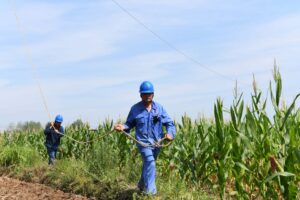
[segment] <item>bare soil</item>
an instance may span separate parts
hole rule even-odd
[[[86,200],[87,198],[82,196],[73,194],[65,193],[62,191],[53,189],[53,188],[40,184],[21,181],[7,177],[0,177],[0,199],[3,200],[16,200],[16,199],[20,200],[24,199],[25,200],[45,200],[49,199],[54,200],[52,199],[59,200],[64,200],[68,199],[77,200]]]

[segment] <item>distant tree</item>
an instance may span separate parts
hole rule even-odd
[[[12,131],[16,129],[16,125],[12,122],[11,122],[8,127],[7,129],[8,131]]]
[[[77,120],[73,122],[70,126],[72,128],[81,127],[85,125],[83,121],[81,119],[77,119]]]
[[[27,131],[38,130],[44,129],[43,128],[40,122],[30,121],[25,122],[21,123],[23,122],[16,123],[18,124],[16,125],[15,129],[23,131]]]

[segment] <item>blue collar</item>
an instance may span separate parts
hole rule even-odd
[[[156,111],[158,107],[157,108],[157,104],[153,101],[152,100],[152,105],[151,110],[152,110]],[[142,110],[146,108],[145,107],[142,100],[141,102],[140,100],[139,104],[140,104]]]

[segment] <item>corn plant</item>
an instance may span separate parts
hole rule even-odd
[[[204,185],[214,191],[218,192],[220,198],[253,199],[257,198],[266,199],[295,199],[299,197],[300,173],[300,112],[295,106],[300,94],[296,95],[290,105],[282,104],[282,79],[276,64],[273,73],[273,80],[270,84],[266,97],[259,89],[254,78],[250,105],[245,105],[243,95],[235,91],[232,105],[226,109],[220,97],[214,105],[214,118],[210,120],[203,117],[195,120],[185,115],[181,117],[181,121],[175,122],[177,132],[177,136],[170,146],[162,149],[157,162],[158,174],[172,181],[176,178],[184,180],[188,184],[195,186]],[[65,128],[66,137],[62,137],[58,159],[67,159],[71,158],[87,163],[88,173],[93,174],[103,175],[105,168],[116,167],[122,173],[130,167],[140,164],[140,157],[134,142],[121,133],[111,132],[114,122],[108,119],[99,125],[97,130],[91,131],[88,124]],[[45,160],[47,155],[44,143],[45,137],[43,131],[26,130],[22,131],[5,132],[2,137],[1,142],[4,147],[33,147]],[[22,163],[22,156],[10,149],[1,152],[0,159],[2,165],[7,165],[18,159]],[[271,116],[267,111],[267,105],[270,100],[273,112]],[[83,144],[69,140],[68,136],[80,142],[88,142]],[[133,129],[130,134],[135,134]]]

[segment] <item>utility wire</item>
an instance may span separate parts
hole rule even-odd
[[[129,16],[144,28],[148,31],[154,36],[162,42],[167,46],[180,54],[185,57],[189,60],[202,68],[223,78],[224,79],[231,81],[237,81],[217,71],[212,69],[205,66],[196,59],[179,49],[171,43],[162,37],[151,29],[140,20],[134,15],[130,12],[123,6],[118,2],[115,0],[111,0],[114,4],[118,6],[121,10]],[[242,83],[244,85],[251,86],[250,84]]]
[[[14,0],[11,0],[12,9],[15,17],[16,19],[17,25],[22,37],[23,42],[25,47],[25,54],[29,64],[30,64],[32,71],[33,77],[35,80],[38,86],[40,94],[42,98],[44,106],[46,110],[50,121],[52,120],[47,104],[46,98],[43,92],[39,79],[36,66],[33,61],[32,58],[31,50],[27,45],[26,37],[25,36],[25,32],[21,25],[20,20],[18,16],[16,11],[15,4]],[[97,138],[93,140],[87,141],[79,141],[65,134],[60,133],[59,131],[55,129],[56,133],[65,137],[71,140],[80,144],[87,144],[101,139],[111,133],[112,131],[107,132],[103,134],[100,138]],[[93,131],[95,130],[90,130]]]
[[[25,54],[28,62],[30,64],[32,71],[32,75],[38,86],[39,92],[41,96],[42,100],[50,121],[52,120],[51,115],[48,108],[46,98],[42,89],[39,79],[36,67],[32,59],[32,55],[31,50],[27,45],[28,43],[25,36],[25,32],[22,26],[19,18],[16,11],[15,1],[13,0],[11,0],[11,4],[14,15],[16,20],[17,26],[21,34],[22,41],[24,45]]]

